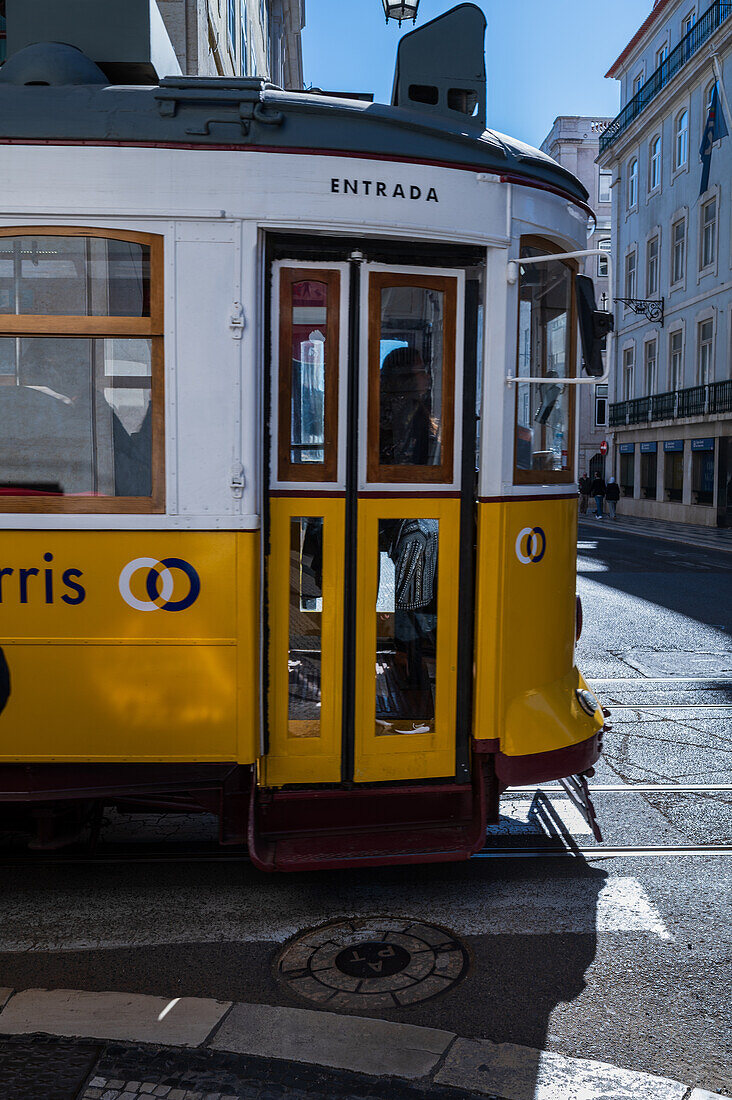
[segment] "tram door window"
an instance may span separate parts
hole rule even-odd
[[[282,271],[280,314],[280,335],[279,394],[281,405],[279,428],[279,478],[284,481],[331,481],[335,479],[337,459],[338,347],[340,292],[339,271],[295,270]]]
[[[456,755],[457,582],[460,571],[459,537],[461,500],[455,451],[461,364],[458,360],[457,321],[465,275],[363,264],[355,273],[346,265],[300,265],[279,260],[273,268],[272,458],[270,463],[267,592],[269,630],[266,783],[370,781],[454,776]]]
[[[573,428],[574,397],[570,387],[561,382],[573,373],[576,326],[573,293],[573,269],[568,262],[559,260],[545,263],[520,266],[519,287],[517,377],[547,378],[546,382],[519,382],[516,388],[515,483],[572,482]],[[522,241],[521,256],[530,257],[558,250],[551,242],[530,238]]]

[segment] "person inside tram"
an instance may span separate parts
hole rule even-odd
[[[434,661],[436,652],[438,521],[429,517],[382,521],[380,525],[380,548],[392,561],[394,568],[393,614],[386,617],[391,619],[394,651],[388,675],[391,682],[384,696],[390,701],[381,709],[383,732],[427,732],[434,717]],[[380,437],[380,461],[383,465],[426,466],[439,461],[439,433],[431,412],[432,398],[432,381],[420,351],[404,345],[389,352],[384,359],[381,370]],[[409,720],[404,729],[391,723]]]
[[[380,464],[388,466],[409,465],[433,465],[439,461],[439,441],[436,423],[431,414],[432,396],[432,381],[421,354],[417,349],[406,346],[396,348],[386,355],[382,364],[380,378]]]

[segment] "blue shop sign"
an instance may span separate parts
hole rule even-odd
[[[684,446],[684,442],[681,438],[676,440],[671,440],[665,441],[663,446],[664,452],[683,452]]]
[[[621,443],[619,446],[619,453],[624,454],[630,454],[634,453],[635,445],[634,443]]]
[[[691,451],[713,451],[715,442],[714,438],[700,438],[691,440]]]
[[[651,442],[640,442],[640,451],[642,454],[651,453],[657,453],[657,441]]]

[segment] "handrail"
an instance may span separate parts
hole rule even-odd
[[[520,266],[576,258],[586,258],[592,256],[602,256],[606,259],[608,267],[608,312],[612,312],[613,261],[611,252],[598,248],[542,255],[531,257],[518,257],[507,262],[506,275],[508,284],[513,285],[518,281]],[[515,383],[546,383],[550,381],[559,386],[570,385],[594,385],[607,383],[609,379],[613,335],[612,329],[607,335],[605,356],[606,370],[602,376],[583,378],[575,376],[550,379],[545,376],[522,376],[509,374],[505,377],[506,384],[510,387]]]
[[[600,137],[599,150],[601,156],[612,143],[638,116],[688,60],[692,57],[714,32],[732,13],[732,0],[715,0],[710,6],[632,98],[626,104],[613,121],[609,123]]]

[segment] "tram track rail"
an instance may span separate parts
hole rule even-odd
[[[470,859],[492,859],[496,860],[558,858],[575,859],[580,857],[586,860],[627,857],[686,857],[703,856],[732,857],[732,844],[615,845],[599,843],[592,845],[569,844],[561,845],[487,845]],[[90,853],[24,853],[11,856],[0,853],[0,868],[37,868],[55,866],[113,866],[197,864],[251,864],[248,852],[211,851],[207,852],[165,852],[160,850],[152,852],[137,851]]]

